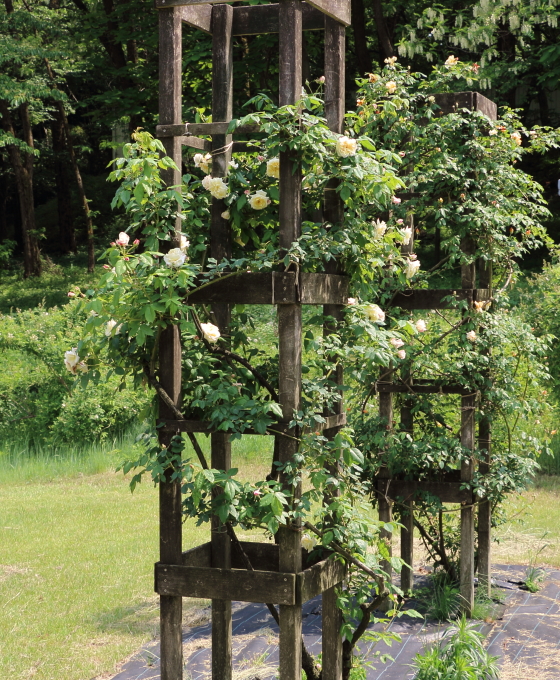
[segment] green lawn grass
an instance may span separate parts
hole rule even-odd
[[[15,680],[84,680],[115,671],[120,662],[158,633],[158,602],[153,590],[153,564],[158,558],[158,493],[150,483],[141,483],[132,495],[123,476],[110,471],[120,452],[113,449],[96,454],[87,475],[89,456],[76,457],[74,467],[69,461],[21,461],[18,467],[0,461],[0,666],[4,678]],[[268,472],[271,438],[247,437],[244,444],[236,443],[234,457],[247,478],[260,478]],[[184,524],[184,549],[209,540],[209,527],[196,527],[194,520]],[[200,606],[200,602],[185,600],[185,606]]]

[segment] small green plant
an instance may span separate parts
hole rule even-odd
[[[416,671],[415,680],[497,680],[499,676],[495,658],[488,654],[483,645],[484,636],[473,627],[463,615],[454,626],[450,628],[438,644],[431,646],[422,653],[416,655],[413,667]]]
[[[453,620],[457,618],[459,614],[461,601],[461,597],[456,583],[449,578],[446,572],[436,572],[432,579],[433,586],[430,592],[430,597],[427,612],[427,617],[443,621]]]
[[[544,580],[546,573],[542,568],[538,568],[534,566],[529,566],[526,570],[526,572],[523,586],[530,592],[535,593],[539,591]]]

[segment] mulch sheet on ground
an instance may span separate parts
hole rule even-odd
[[[502,618],[491,625],[484,626],[490,653],[499,657],[502,668],[502,680],[558,680],[560,676],[560,571],[548,570],[546,580],[538,593],[532,594],[520,589],[517,584],[523,579],[525,567],[507,565],[495,567],[494,578],[506,597],[506,607]],[[235,680],[273,680],[276,676],[278,657],[278,628],[264,605],[257,604],[233,603],[233,651]],[[443,624],[409,617],[402,617],[392,623],[389,630],[398,633],[402,640],[389,648],[379,644],[374,648],[366,642],[360,649],[375,666],[367,669],[367,680],[406,680],[415,677],[411,665],[415,655],[427,645],[441,637],[445,630]],[[183,636],[185,665],[184,680],[210,680],[211,630],[208,610],[201,610],[198,624],[185,629]],[[159,680],[159,644],[154,642],[144,648],[122,667],[113,680]],[[316,655],[321,652],[321,598],[317,597],[303,606],[303,627],[305,642],[310,652]],[[394,660],[383,663],[375,660],[375,652],[389,653]]]

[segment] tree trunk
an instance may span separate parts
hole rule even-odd
[[[77,251],[71,201],[70,183],[67,169],[68,163],[68,158],[65,141],[64,122],[57,107],[51,125],[53,142],[55,181],[57,198],[58,220],[61,249],[64,254]]]
[[[367,45],[365,12],[363,0],[351,0],[352,27],[354,36],[354,44],[358,65],[359,75],[362,76],[371,70],[371,59]]]
[[[388,28],[383,13],[382,0],[372,0],[373,2],[374,15],[375,19],[380,51],[382,52],[380,61],[394,56],[394,50]]]
[[[33,188],[33,155],[26,153],[14,144],[8,144],[7,147],[9,156],[14,172],[19,200],[21,219],[21,233],[24,255],[24,277],[41,276],[41,258],[36,236]],[[29,147],[33,148],[33,140],[28,108],[27,104],[20,104],[19,113],[22,125],[24,141]],[[8,103],[6,100],[0,100],[0,112],[2,116],[2,126],[5,132],[15,138],[16,136]]]
[[[88,259],[88,272],[93,272],[95,267],[95,252],[93,234],[93,223],[85,190],[80,170],[77,162],[67,117],[62,100],[58,100],[56,103],[58,113],[62,122],[66,140],[66,144],[77,183],[80,200],[84,213],[86,224]],[[54,74],[49,62],[45,59],[46,66],[48,75],[54,86],[56,87]]]

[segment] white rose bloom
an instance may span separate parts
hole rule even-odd
[[[396,350],[404,345],[404,341],[402,339],[396,338],[391,338],[390,343]]]
[[[239,166],[239,164],[233,160],[232,160],[230,161],[229,162],[229,166],[233,168],[233,169],[237,169]]]
[[[70,350],[65,352],[64,358],[65,364],[74,367],[79,363],[80,359],[79,354],[78,356],[77,348],[73,348]]]
[[[208,342],[213,343],[217,342],[217,341],[220,336],[220,332],[217,326],[210,323],[201,323],[201,327],[204,337]]]
[[[209,165],[212,159],[211,154],[207,154],[204,156],[201,154],[195,154],[194,159],[195,167],[199,168],[205,173],[209,173]]]
[[[389,94],[393,94],[396,90],[397,89],[397,85],[395,81],[388,81],[385,85],[386,89]]]
[[[110,337],[113,329],[117,324],[116,320],[111,319],[106,323],[105,332],[106,337]]]
[[[195,167],[199,167],[201,162],[203,161],[203,155],[199,153],[195,154],[193,159],[194,161]]]
[[[445,65],[450,66],[455,65],[459,62],[459,58],[454,56],[455,55],[451,55],[446,59],[445,64]]]
[[[124,232],[120,232],[118,240],[116,241],[117,245],[122,246],[127,246],[129,242],[130,238],[129,235]]]
[[[207,190],[211,189],[210,188],[210,182],[211,184],[213,177],[212,179],[211,175],[206,175],[202,180],[202,186]]]
[[[385,318],[385,313],[378,305],[374,304],[370,304],[365,307],[366,314],[371,321],[379,323],[384,322]]]
[[[418,271],[419,271],[420,267],[420,260],[409,260],[407,264],[406,270],[406,278],[409,279],[415,276]]]
[[[190,243],[184,235],[180,235],[180,249],[184,254],[188,248],[190,244]]]
[[[249,201],[251,208],[257,210],[261,210],[267,207],[269,200],[266,192],[262,190],[258,190],[250,197]]]
[[[387,227],[387,226],[385,222],[378,219],[374,224],[374,239],[378,239],[382,238],[386,231]]]
[[[348,157],[356,154],[357,148],[357,140],[350,138],[347,136],[342,136],[337,139],[336,146],[336,154],[341,157]]]
[[[203,182],[203,186],[210,192],[212,196],[218,199],[222,199],[229,195],[229,188],[222,178],[211,178],[211,176],[206,185],[204,185],[204,179]]]
[[[403,242],[402,240],[403,245],[409,245],[413,234],[412,228],[411,227],[407,227],[400,231],[403,238]]]
[[[355,298],[349,297],[347,300],[347,304],[351,306],[356,304],[357,300]]]
[[[473,329],[466,334],[467,341],[468,340],[471,342],[475,342],[477,338],[476,332]]]
[[[301,546],[309,552],[313,550],[317,544],[317,539],[313,536],[308,535],[310,534],[304,534],[301,540]]]
[[[221,212],[221,217],[226,220],[229,220],[230,218],[230,214],[229,210],[227,210],[222,213]]]
[[[280,175],[280,163],[279,158],[273,158],[267,161],[266,171],[266,175],[274,178],[279,179]]]
[[[182,266],[185,261],[186,257],[185,253],[179,248],[172,248],[168,253],[164,255],[164,261],[166,265],[172,268],[177,268]]]
[[[427,326],[425,321],[421,319],[419,319],[416,323],[415,325],[416,329],[419,333],[425,332],[427,330]]]

